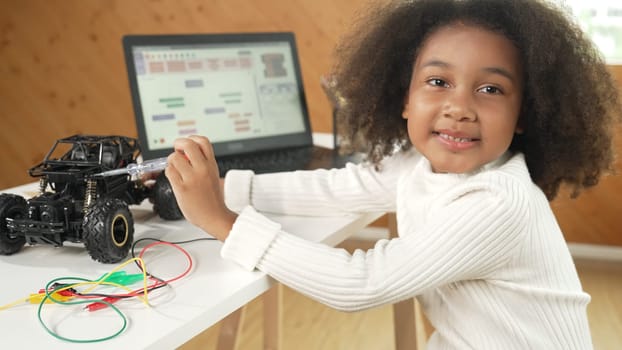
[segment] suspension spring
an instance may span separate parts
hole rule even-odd
[[[44,194],[46,191],[48,183],[47,178],[43,177],[42,176],[39,180],[39,190],[40,194]]]
[[[87,211],[92,204],[96,197],[97,193],[97,184],[96,180],[90,179],[88,179],[86,185],[85,198],[84,202],[83,211],[85,215]]]

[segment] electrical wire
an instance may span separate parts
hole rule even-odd
[[[120,316],[122,320],[122,324],[120,328],[111,335],[98,338],[86,339],[80,339],[65,337],[50,329],[43,319],[42,314],[43,306],[48,299],[57,304],[65,305],[92,304],[92,299],[83,299],[75,301],[68,301],[56,299],[53,294],[68,290],[73,290],[77,287],[85,285],[93,285],[84,292],[88,292],[102,285],[108,285],[123,289],[131,292],[131,289],[123,285],[116,283],[107,282],[106,278],[127,265],[135,261],[139,265],[144,267],[144,261],[140,258],[133,258],[119,265],[101,278],[95,281],[77,277],[61,277],[54,279],[47,283],[44,290],[45,294],[37,309],[37,317],[41,325],[47,333],[58,339],[74,343],[92,343],[105,341],[114,338],[123,332],[127,326],[127,317],[121,312],[119,308],[104,299],[99,300],[96,302],[108,306]],[[144,290],[144,295],[143,302],[148,307],[147,276],[143,272]],[[58,282],[67,280],[81,281],[80,282],[71,284],[64,284],[56,288],[52,287]],[[74,292],[75,296],[80,296],[80,293]]]
[[[149,307],[148,294],[152,291],[163,287],[188,275],[192,271],[193,263],[191,255],[178,245],[200,241],[216,239],[207,237],[196,239],[174,242],[170,242],[152,238],[142,238],[134,242],[131,248],[132,257],[95,281],[77,277],[62,277],[54,279],[47,283],[37,310],[37,315],[39,322],[46,332],[58,339],[74,343],[92,343],[105,341],[117,337],[127,328],[127,318],[114,303],[118,300],[126,298],[139,297],[145,305]],[[57,304],[66,305],[89,304],[89,305],[100,304],[100,308],[109,307],[122,318],[122,326],[111,335],[92,339],[76,339],[63,336],[55,332],[47,326],[42,316],[43,306],[50,301]],[[165,245],[175,248],[184,254],[188,261],[188,266],[181,274],[166,280],[155,276],[147,271],[146,265],[142,258],[145,252],[157,245]],[[118,283],[107,282],[105,279],[132,262],[136,264],[143,275],[143,287],[134,290]],[[109,294],[105,293],[92,293],[96,288],[103,285],[113,286],[126,291],[126,293]],[[0,311],[10,308],[25,302],[32,301],[32,296],[20,299],[5,305],[0,306]],[[136,257],[135,250],[136,245],[143,241],[154,241],[141,249],[138,257]],[[75,287],[91,285],[93,286],[79,293]],[[76,283],[61,283],[58,281],[69,281]],[[149,279],[155,280],[152,284],[148,284]],[[66,291],[69,296],[58,293]],[[72,298],[79,299],[74,301],[66,301]]]
[[[54,298],[49,290],[52,284],[60,280],[64,280],[71,279],[83,282],[75,284],[75,285],[79,284],[92,283],[90,280],[76,277],[60,277],[51,281],[46,285],[45,292],[45,296],[39,304],[37,311],[37,317],[41,326],[45,329],[47,333],[58,339],[74,343],[92,343],[105,341],[114,338],[123,332],[127,326],[127,317],[121,312],[119,308],[112,304],[102,300],[101,302],[105,303],[121,317],[123,323],[117,331],[111,335],[98,338],[88,339],[79,339],[66,337],[59,334],[48,327],[44,321],[42,315],[42,310],[46,300],[49,299],[58,304],[67,305],[71,305],[91,303],[91,300],[82,300],[71,302],[67,302],[54,299]],[[72,283],[71,287],[62,287],[67,289],[74,286]]]
[[[29,301],[30,299],[30,297],[25,297],[27,298],[21,298],[19,299],[4,305],[0,306],[0,311],[8,309],[24,303]]]

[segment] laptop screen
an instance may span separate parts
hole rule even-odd
[[[217,157],[275,149],[312,145],[310,126],[295,42],[293,33],[249,33],[243,34],[135,35],[124,36],[123,42],[138,135],[144,159],[149,159],[169,155],[172,151],[173,140],[193,134],[205,135],[211,140]]]

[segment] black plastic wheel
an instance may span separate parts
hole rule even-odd
[[[154,210],[162,219],[169,220],[178,220],[183,218],[183,215],[178,205],[168,178],[165,175],[163,171],[156,179],[156,181],[153,187],[153,196]]]
[[[123,201],[119,199],[109,198],[105,198],[97,201],[92,205],[84,217],[83,228],[83,239],[86,248],[92,259],[104,263],[116,263],[122,260],[126,257],[133,242],[134,226],[133,218],[127,204]]]
[[[20,196],[11,194],[0,194],[0,254],[5,255],[9,255],[17,252],[25,245],[25,237],[12,234],[7,227],[6,220],[7,218],[16,219],[22,219],[27,217],[27,204],[24,198]]]

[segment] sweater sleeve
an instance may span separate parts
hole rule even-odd
[[[378,170],[371,164],[349,164],[344,168],[338,169],[288,172],[256,175],[252,171],[234,170],[228,172],[225,179],[225,199],[228,207],[236,212],[240,211],[249,204],[259,211],[265,212],[294,215],[313,216],[340,215],[347,212],[395,211],[395,201],[397,180],[402,171],[413,166],[419,156],[413,152],[404,152],[385,159]]]
[[[476,190],[464,194],[433,213],[425,224],[416,231],[392,240],[381,240],[369,252],[358,250],[351,254],[343,250],[307,241],[285,232],[279,226],[249,207],[243,210],[224,245],[221,253],[224,258],[235,260],[247,269],[258,268],[288,286],[334,308],[346,311],[359,310],[397,301],[412,297],[432,288],[462,280],[482,277],[500,264],[505,263],[511,250],[518,246],[528,215],[526,200],[521,191],[514,191],[512,196],[501,190]]]

